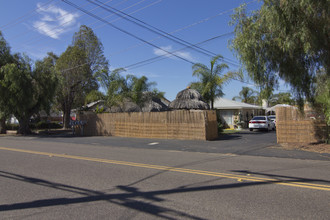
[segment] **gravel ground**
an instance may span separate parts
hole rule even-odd
[[[326,153],[330,154],[330,144],[320,143],[306,143],[304,144],[281,144],[281,146],[285,149],[295,149],[307,151],[321,153]]]

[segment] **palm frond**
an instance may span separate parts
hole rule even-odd
[[[212,58],[210,64],[211,62],[211,66],[214,66],[218,61],[223,60],[223,56],[222,55],[218,55]]]
[[[193,74],[191,75],[199,77],[207,75],[208,72],[210,72],[209,68],[205,65],[200,63],[197,63],[192,66]]]
[[[216,75],[220,75],[224,70],[229,68],[229,66],[227,64],[223,63],[221,64],[216,65],[216,66],[214,70],[214,74]]]

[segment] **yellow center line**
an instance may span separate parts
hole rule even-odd
[[[308,183],[296,181],[293,182],[289,181],[267,178],[256,177],[241,175],[231,174],[227,173],[223,173],[208,171],[190,169],[156,165],[139,163],[106,159],[88,157],[71,155],[36,151],[20,149],[12,148],[0,147],[0,150],[2,150],[40,155],[54,157],[72,159],[89,161],[96,162],[111,164],[122,165],[136,167],[146,168],[150,169],[163,170],[175,172],[194,174],[209,176],[240,180],[256,182],[268,182],[274,184],[304,188],[321,190],[330,191],[330,185],[325,185]]]

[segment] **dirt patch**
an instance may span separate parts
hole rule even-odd
[[[320,143],[307,143],[303,144],[301,143],[297,144],[291,143],[287,143],[285,144],[281,144],[281,146],[282,148],[290,150],[295,149],[307,151],[321,153],[326,153],[330,154],[330,144]]]

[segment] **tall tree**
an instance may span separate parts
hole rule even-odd
[[[59,74],[60,84],[57,94],[57,101],[60,108],[63,112],[63,119],[65,128],[69,128],[71,108],[75,107],[81,107],[84,103],[86,96],[93,90],[98,90],[97,78],[103,74],[107,74],[108,70],[108,63],[103,53],[103,48],[102,44],[92,30],[92,29],[82,24],[78,33],[74,34],[72,45],[68,47],[66,51],[58,58],[56,65]]]
[[[9,112],[15,115],[19,122],[19,127],[18,134],[27,134],[31,133],[29,126],[29,121],[32,115],[43,109],[44,110],[49,111],[51,103],[52,103],[57,82],[56,75],[54,71],[54,64],[52,58],[48,57],[41,61],[36,61],[34,70],[32,69],[30,60],[28,57],[15,54],[13,63],[9,63],[2,67],[1,66],[0,93],[2,97],[0,104],[5,110],[5,112]]]
[[[280,93],[272,95],[271,99],[270,100],[270,106],[273,106],[279,104],[286,104],[291,105],[295,104],[295,102],[293,98],[292,100],[291,93]]]
[[[233,79],[241,79],[242,75],[237,72],[228,72],[221,77],[221,73],[226,69],[228,69],[227,65],[223,63],[219,63],[224,59],[221,55],[217,55],[211,59],[210,64],[210,68],[201,63],[197,63],[192,66],[193,74],[191,75],[198,77],[199,81],[195,83],[192,83],[192,87],[196,89],[200,92],[203,97],[205,101],[211,103],[211,109],[214,109],[214,102],[215,98],[223,96],[222,86],[226,83]]]
[[[10,53],[10,48],[7,42],[4,38],[1,31],[0,32],[0,69],[6,64],[11,62],[11,59],[12,57]],[[2,108],[4,104],[2,106],[0,103],[0,129],[0,133],[6,133],[6,119],[9,115],[9,113],[4,111],[7,109],[3,108]],[[1,104],[1,100],[3,96],[3,94],[0,94],[0,102]],[[2,75],[0,75],[0,80],[2,80],[4,76]],[[1,71],[0,74],[2,74]]]
[[[252,89],[248,87],[242,87],[242,89],[239,93],[239,96],[237,96],[233,97],[233,100],[239,99],[244,103],[256,104],[254,103],[257,101],[257,97],[256,96],[257,92]]]
[[[330,126],[330,79],[324,71],[325,70],[322,70],[318,72],[317,77],[316,99],[316,101],[315,105],[316,109],[320,111],[324,114],[327,125]],[[330,134],[329,132],[328,141],[329,142],[330,140]]]
[[[73,42],[72,44],[83,50],[86,54],[85,63],[88,65],[91,72],[92,76],[98,79],[102,78],[103,75],[107,75],[109,71],[109,67],[108,62],[104,55],[104,49],[102,43],[95,34],[92,29],[84,25],[83,24],[80,28],[79,32],[75,33],[73,37]]]
[[[260,74],[262,72],[259,72],[257,78],[254,77],[256,76],[251,75],[251,76],[254,81],[259,87],[259,99],[261,103],[262,101],[263,100],[267,100],[265,101],[269,102],[273,94],[274,90],[278,88],[278,75],[273,72],[270,73]]]
[[[12,57],[11,56],[10,52],[10,48],[7,42],[3,36],[1,30],[0,32],[0,68],[10,62]]]
[[[74,46],[70,46],[58,59],[56,63],[56,68],[58,73],[59,83],[56,96],[57,103],[58,103],[60,108],[63,112],[63,123],[65,128],[69,128],[71,109],[74,107],[81,107],[84,103],[85,95],[91,91],[98,88],[95,79],[92,75],[88,65],[85,64],[86,58],[86,52],[78,47]]]
[[[259,84],[261,83],[263,78],[271,81],[278,76],[290,84],[295,91],[297,98],[301,99],[305,97],[310,101],[314,102],[315,88],[315,78],[317,70],[324,68],[328,78],[330,75],[330,53],[329,4],[329,0],[263,0],[263,4],[259,10],[248,13],[244,4],[237,9],[236,13],[232,18],[232,22],[235,26],[235,37],[231,42],[231,46],[237,53],[238,57],[251,77]]]

